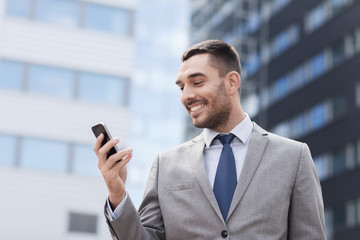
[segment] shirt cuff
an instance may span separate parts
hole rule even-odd
[[[124,208],[125,203],[128,197],[128,195],[126,192],[125,195],[123,199],[115,209],[114,212],[111,208],[110,201],[109,203],[109,198],[107,198],[107,214],[109,218],[109,220],[113,221],[114,220],[118,218],[121,214]]]

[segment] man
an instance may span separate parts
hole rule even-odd
[[[240,101],[241,70],[239,58],[235,49],[226,43],[216,40],[209,40],[195,45],[185,52],[176,83],[182,91],[181,100],[188,112],[195,127],[204,128],[202,134],[192,140],[159,154],[155,159],[149,175],[143,201],[138,211],[134,208],[129,195],[125,192],[126,166],[131,157],[131,149],[126,149],[106,159],[106,152],[119,141],[116,138],[101,147],[102,135],[97,139],[94,148],[99,160],[99,166],[108,188],[109,195],[105,208],[105,213],[110,230],[114,239],[246,239],[276,240],[283,239],[291,239],[318,240],[325,239],[325,234],[322,193],[310,152],[306,144],[283,138],[267,132],[251,121],[248,115],[243,111]],[[225,142],[225,137],[231,140]]]

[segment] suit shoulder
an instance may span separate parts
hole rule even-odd
[[[270,142],[271,143],[280,146],[284,146],[288,147],[292,146],[294,147],[298,147],[302,148],[303,147],[305,143],[301,142],[288,138],[272,133],[265,130],[260,127],[254,123],[254,131],[263,135],[263,136],[267,136]]]
[[[303,146],[304,143],[299,141],[288,138],[272,133],[268,133],[269,138],[270,140],[276,142],[274,143],[290,145],[295,146],[299,146],[297,147]]]

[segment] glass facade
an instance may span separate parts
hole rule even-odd
[[[132,33],[131,27],[132,21],[131,23],[132,18],[130,12],[124,9],[119,9],[102,5],[94,4],[87,4],[86,8],[85,13],[84,27],[90,29],[109,32],[114,33],[119,35],[130,36]]]
[[[120,8],[92,3],[84,1],[70,0],[8,0],[6,7],[6,15],[11,17],[27,19],[72,28],[82,28],[124,36],[133,36],[133,21],[134,15],[132,11],[124,8]]]
[[[6,12],[8,15],[20,18],[28,18],[30,17],[31,1],[32,0],[9,0],[7,1],[6,2]]]
[[[63,69],[45,66],[35,65],[31,65],[29,68],[29,72],[26,90],[37,93],[42,94],[61,97],[68,98],[72,98],[74,94],[73,95],[74,85],[74,73],[70,70]]]
[[[45,170],[65,172],[68,168],[69,145],[63,142],[58,141],[54,141],[47,139],[41,139],[26,137],[24,137],[21,142],[20,167],[41,170]]]
[[[0,87],[2,88],[16,90],[21,90],[23,87],[23,81],[24,65],[21,63],[13,61],[3,60],[1,61],[0,62]]]
[[[289,133],[284,137],[288,137],[297,139],[305,135],[315,131],[321,128],[344,115],[346,112],[346,108],[341,108],[341,114],[333,111],[333,106],[340,104],[343,106],[347,105],[347,100],[346,96],[342,95],[335,95],[332,99],[321,102],[315,105],[309,109],[304,112],[300,113],[294,117],[286,121],[277,124],[272,130],[275,133],[282,135],[282,133]],[[289,128],[286,130],[283,128]]]
[[[0,61],[0,88],[9,89],[19,91],[23,90],[40,94],[69,99],[73,98],[86,101],[117,105],[128,105],[128,85],[129,80],[125,78],[115,76],[99,74],[87,72],[80,72],[69,69],[65,69],[61,68],[10,61],[4,59]]]
[[[81,73],[79,78],[79,87],[78,98],[82,100],[93,101],[103,103],[124,105],[127,104],[128,95],[127,94],[128,84],[126,79],[121,78],[112,76],[90,73]]]
[[[0,134],[0,153],[1,151],[0,160],[0,165],[9,166],[13,166],[15,165],[16,157],[17,140],[16,136]]]
[[[37,0],[33,2],[35,11],[34,20],[48,23],[61,25],[63,26],[74,27],[78,26],[79,20],[80,2],[71,0]]]
[[[282,76],[276,80],[265,91],[269,91],[269,94],[263,94],[263,96],[268,96],[262,98],[262,106],[267,107],[272,104],[289,95],[293,92],[305,86],[314,80],[318,79],[325,74],[342,63],[347,59],[353,57],[355,53],[359,53],[360,51],[356,50],[353,52],[347,52],[345,48],[356,49],[357,40],[345,41],[348,37],[348,35],[333,45],[326,48],[303,63],[288,72],[286,75]],[[355,36],[356,31],[351,32],[351,36]]]
[[[0,162],[0,166],[18,167],[30,169],[70,173],[89,176],[99,176],[100,173],[97,167],[97,158],[93,151],[92,145],[74,143],[72,142],[53,140],[42,138],[19,136],[8,134],[0,134],[0,149],[1,153]]]

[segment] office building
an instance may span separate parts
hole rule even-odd
[[[135,46],[134,41],[134,13],[137,1],[119,0],[0,0],[0,187],[1,191],[0,210],[0,239],[109,239],[110,235],[103,217],[103,207],[107,192],[104,182],[97,168],[97,159],[92,149],[94,138],[90,129],[92,125],[104,120],[112,132],[121,136],[121,147],[128,146],[130,139],[130,121],[129,98],[130,81],[134,67]]]
[[[316,0],[312,1],[274,0],[264,1],[246,0],[223,1],[219,0],[192,0],[192,42],[213,38],[221,39],[235,45],[240,54],[243,69],[242,76],[242,104],[252,119],[269,131],[307,143],[310,147],[322,186],[328,239],[339,240],[359,239],[360,233],[360,172],[360,129],[357,125],[360,121],[360,83],[358,77],[360,73],[360,0]]]

